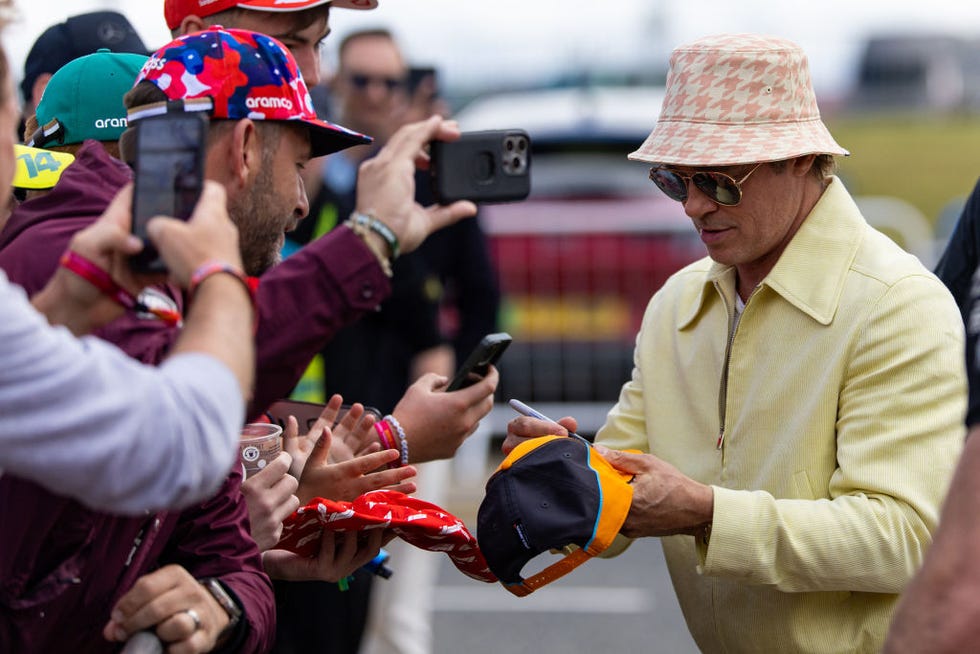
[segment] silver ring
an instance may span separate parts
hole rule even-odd
[[[190,608],[182,611],[182,612],[187,614],[194,622],[194,631],[200,630],[202,625],[200,617],[194,609]]]

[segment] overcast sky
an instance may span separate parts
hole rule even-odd
[[[869,33],[920,30],[980,35],[980,3],[976,0],[950,0],[940,3],[917,0],[821,0],[817,2],[792,2],[783,0],[591,0],[382,0],[375,11],[337,10],[331,14],[332,35],[325,48],[330,57],[343,33],[364,27],[385,26],[394,31],[413,62],[439,65],[448,87],[507,80],[526,82],[546,75],[595,65],[663,70],[671,47],[707,34],[744,31],[774,34],[798,41],[808,53],[818,94],[840,94],[849,86],[862,39]],[[149,47],[157,47],[170,40],[162,16],[163,0],[16,0],[23,20],[6,31],[3,40],[18,79],[27,50],[44,28],[74,14],[97,9],[114,9],[127,15]]]

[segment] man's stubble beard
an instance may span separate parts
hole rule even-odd
[[[275,157],[281,136],[276,125],[264,125],[260,128],[263,139],[260,168],[252,185],[239,195],[228,199],[228,212],[239,231],[239,247],[245,271],[249,276],[259,276],[281,260],[281,230],[289,223],[278,214],[285,209],[277,203],[272,171],[275,165]]]
[[[271,175],[264,174],[259,176],[249,190],[234,200],[230,199],[228,207],[230,217],[239,229],[239,245],[245,272],[251,276],[258,276],[279,262],[281,258],[279,235],[284,224],[277,214],[283,211],[282,206],[277,208]],[[264,171],[269,169],[263,165]]]

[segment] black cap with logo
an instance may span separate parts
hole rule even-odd
[[[102,47],[116,53],[132,53],[148,55],[149,51],[126,17],[115,11],[98,11],[73,16],[46,29],[36,40],[27,56],[24,67],[24,76],[20,86],[25,100],[30,100],[34,84],[38,77],[45,73],[53,74],[64,65],[79,57],[94,53]]]

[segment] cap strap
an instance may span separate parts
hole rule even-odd
[[[26,145],[30,147],[42,147],[51,141],[60,136],[63,143],[65,129],[59,120],[56,117],[46,124],[38,128],[31,136]]]
[[[167,113],[200,112],[213,112],[214,102],[211,97],[202,97],[200,98],[170,100],[134,107],[127,111],[127,121],[132,122],[154,116],[163,115]]]
[[[515,584],[502,583],[506,589],[516,596],[521,597],[528,595],[535,590],[567,574],[593,557],[585,550],[577,549],[561,560],[549,566],[540,572]]]

